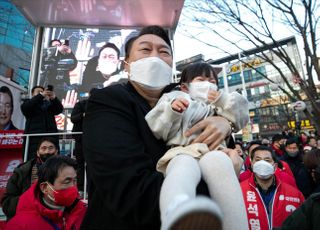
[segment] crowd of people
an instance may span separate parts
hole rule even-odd
[[[173,62],[171,42],[165,30],[158,26],[148,26],[126,43],[124,67],[129,75],[128,82],[111,85],[102,85],[100,90],[92,90],[88,99],[77,103],[72,113],[73,131],[83,131],[82,138],[77,137],[76,154],[77,162],[69,157],[59,155],[59,146],[55,138],[47,137],[35,141],[37,148],[28,150],[28,161],[17,167],[8,182],[5,195],[1,202],[8,221],[4,229],[115,229],[119,230],[170,229],[223,229],[227,230],[250,229],[317,229],[320,197],[320,148],[316,137],[303,133],[297,135],[292,132],[277,134],[270,138],[259,139],[248,143],[233,140],[232,133],[244,127],[249,119],[248,101],[238,93],[228,94],[218,89],[218,79],[210,65],[203,63],[197,63],[189,66],[183,71],[180,83],[172,83],[172,68]],[[36,117],[38,124],[52,123],[52,116],[63,108],[53,89],[36,86],[32,91],[33,97],[22,105],[29,129],[38,128],[32,122]],[[106,72],[101,59],[112,59],[114,70],[120,53],[110,50],[113,46],[108,43],[101,51],[95,61],[98,65],[86,77],[88,81],[95,71],[100,71],[99,79],[110,79],[110,72]],[[88,185],[88,199],[87,204],[80,199],[79,190],[84,189],[84,161],[86,165]],[[27,109],[28,104],[36,104],[33,108]],[[39,118],[31,113],[40,113]],[[57,131],[53,125],[52,132]]]

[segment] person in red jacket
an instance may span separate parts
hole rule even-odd
[[[5,230],[17,230],[21,229],[26,230],[41,230],[39,229],[53,230],[57,229],[66,230],[75,230],[79,229],[86,210],[86,205],[77,198],[79,196],[76,184],[76,161],[66,156],[52,156],[40,167],[38,175],[39,177],[38,182],[34,184],[20,197],[17,208],[16,215],[5,225]]]
[[[277,166],[276,161],[276,157],[272,149],[266,146],[259,146],[254,149],[251,154],[251,159],[253,171],[253,175],[248,179],[241,183],[241,187],[244,199],[248,217],[249,229],[270,229],[280,227],[285,219],[297,208],[304,202],[304,196],[300,191],[287,183],[280,181],[277,175],[275,175],[275,170]]]
[[[298,188],[293,174],[288,164],[284,161],[278,160],[277,158],[276,162],[278,167],[276,168],[275,173],[281,181],[289,184],[296,188]],[[248,152],[248,156],[246,159],[245,166],[246,170],[240,173],[239,177],[239,181],[241,182],[246,180],[252,176],[253,172],[252,173],[251,159],[250,159],[252,151],[257,147],[262,145],[261,141],[253,141],[249,143]]]
[[[283,136],[282,134],[275,134],[272,138],[272,144],[271,146],[274,151],[278,157],[282,157],[284,154],[284,148],[285,140],[286,140]]]

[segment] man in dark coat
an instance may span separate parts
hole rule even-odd
[[[145,116],[157,102],[162,92],[167,92],[173,89],[172,85],[161,83],[160,89],[154,90],[149,90],[140,84],[130,80],[126,85],[116,84],[96,91],[89,99],[83,125],[83,139],[84,155],[87,165],[87,175],[89,184],[88,195],[88,209],[81,229],[151,230],[160,229],[159,193],[164,179],[162,174],[156,171],[157,162],[167,150],[166,144],[161,140],[156,139],[146,122]],[[131,44],[131,48],[126,45],[126,61],[131,69],[133,61],[137,62],[145,57],[161,57],[162,61],[166,61],[165,65],[172,65],[171,43],[165,31],[154,26],[144,28],[140,33],[140,37]],[[189,135],[199,132],[203,140],[195,139],[196,143],[207,140],[208,146],[217,147],[220,142],[225,139],[231,130],[229,122],[222,117],[210,117],[200,122],[190,130]],[[198,187],[202,194],[208,195],[207,187],[202,180]],[[154,74],[144,74],[145,78],[150,76],[154,78],[150,85],[158,78],[162,78],[162,74],[158,72]],[[142,73],[145,68],[141,68],[141,79]]]
[[[75,142],[74,155],[76,156],[77,164],[78,164],[77,171],[77,184],[79,191],[83,191],[84,189],[84,179],[85,163],[83,155],[82,144],[82,134],[75,134],[74,136]],[[86,99],[76,103],[72,111],[71,116],[71,122],[73,123],[73,127],[72,132],[82,132],[82,127],[83,119],[85,115],[86,107],[87,103],[87,99]]]
[[[285,144],[285,151],[284,156],[280,159],[288,163],[289,166],[294,176],[298,188],[303,194],[306,199],[312,192],[313,190],[313,184],[312,179],[305,166],[302,159],[302,153],[299,149],[298,143],[297,143],[295,139],[288,139]]]
[[[55,115],[61,114],[63,110],[63,106],[59,99],[56,97],[54,91],[49,90],[45,89],[41,86],[36,86],[32,88],[32,98],[25,101],[21,106],[21,110],[26,119],[25,130],[24,134],[49,133],[57,133],[58,131],[55,119]],[[34,158],[36,154],[37,146],[42,137],[29,137],[29,148],[27,152],[28,154],[28,160]],[[59,141],[58,136],[55,136],[57,146]],[[26,144],[24,141],[24,146]]]

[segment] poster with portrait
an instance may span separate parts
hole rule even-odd
[[[72,125],[68,120],[68,115],[77,101],[88,98],[90,90],[94,88],[100,89],[119,82],[123,82],[127,80],[127,73],[123,70],[124,49],[125,43],[132,37],[138,34],[138,30],[120,29],[82,28],[51,28],[45,28],[44,37],[42,43],[42,56],[40,61],[38,81],[37,84],[47,88],[49,84],[53,86],[53,90],[64,106],[66,112],[56,117],[57,124],[59,130],[71,130]]]

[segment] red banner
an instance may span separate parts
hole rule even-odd
[[[22,151],[23,137],[20,135],[23,134],[23,130],[11,130],[9,131],[0,131],[0,200],[1,200],[6,189],[7,183],[14,170],[17,166],[23,162],[22,157]],[[0,229],[2,229],[4,223],[3,216],[0,216]],[[0,207],[1,209],[1,204]]]
[[[24,131],[22,130],[9,130],[5,131],[1,130],[0,133],[0,149],[13,149],[11,148],[17,149],[21,149],[22,147],[23,141],[23,137],[22,135]]]

